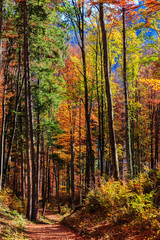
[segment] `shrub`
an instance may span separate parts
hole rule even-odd
[[[126,183],[122,181],[114,181],[112,178],[108,181],[103,180],[100,187],[93,190],[88,193],[86,201],[86,206],[89,211],[93,211],[102,210],[109,214],[109,216],[114,216],[114,219],[120,220],[127,216],[133,215],[138,218],[142,220],[150,219],[148,220],[150,221],[154,219],[158,219],[157,214],[157,208],[160,207],[154,203],[158,201],[160,194],[160,170],[151,174],[145,174],[147,173],[142,174],[137,178],[133,180],[130,180]]]

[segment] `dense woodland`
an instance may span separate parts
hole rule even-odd
[[[0,121],[0,190],[10,188],[16,196],[20,198],[26,210],[27,218],[34,221],[38,218],[38,210],[40,203],[44,212],[47,203],[54,201],[58,206],[59,211],[65,199],[74,210],[76,205],[81,205],[90,190],[99,187],[103,180],[127,181],[136,177],[141,173],[158,169],[160,150],[160,49],[160,22],[160,0],[147,0],[141,1],[125,0],[86,1],[74,0],[1,0],[0,5]]]

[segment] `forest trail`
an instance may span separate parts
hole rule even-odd
[[[27,231],[26,229],[27,238],[31,239],[32,240],[51,240],[55,239],[68,240],[80,240],[87,239],[82,237],[76,233],[68,227],[61,223],[59,223],[60,216],[57,214],[55,214],[48,210],[46,210],[45,215],[46,218],[54,222],[52,223],[47,223],[41,222],[36,224],[32,224],[32,223],[27,225]]]

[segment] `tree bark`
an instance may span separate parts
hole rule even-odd
[[[155,163],[157,168],[158,164],[159,152],[159,146],[158,148],[159,144],[159,127],[160,113],[160,104],[158,104],[157,109],[155,115]]]
[[[1,151],[0,168],[0,192],[2,188],[2,184],[3,168],[3,151],[4,135],[5,118],[5,104],[4,100],[5,94],[5,84],[4,87],[3,97],[2,104],[2,112],[3,114],[2,119],[1,136]],[[3,0],[0,3],[0,82],[2,82],[2,33],[3,17]]]
[[[131,133],[130,124],[129,109],[128,104],[129,106],[128,99],[128,90],[127,73],[127,69],[126,52],[126,23],[125,10],[124,6],[122,10],[123,14],[123,76],[124,84],[125,100],[125,104],[126,122],[126,154],[128,166],[128,172],[131,178],[133,177],[133,172],[132,159],[131,142]]]
[[[20,142],[21,150],[20,148],[21,154],[21,193],[23,205],[25,202],[25,171],[24,156],[23,149],[24,143],[22,138],[21,136]],[[20,129],[20,133],[22,137],[23,134],[23,129],[22,120],[22,116],[21,115],[19,119]],[[22,108],[20,104],[20,110],[22,113]]]
[[[27,203],[27,214],[26,214],[28,219],[31,220],[32,208],[32,195],[31,190],[32,192],[31,186],[32,182],[31,184],[31,161],[29,153],[29,95],[29,88],[28,84],[29,78],[29,62],[28,43],[27,24],[27,0],[25,1],[24,2],[24,24],[24,69],[25,87],[25,118],[26,144],[26,149],[27,167],[27,198],[28,196]]]
[[[2,35],[3,21],[3,0],[1,0],[0,5],[0,71],[1,83],[2,81],[2,72],[1,74],[2,66]]]
[[[86,128],[86,163],[85,182],[85,190],[86,194],[89,190],[91,181],[92,179],[92,184],[94,188],[95,183],[94,168],[94,161],[95,161],[94,157],[94,153],[92,149],[91,133],[90,124],[90,116],[89,107],[88,88],[87,74],[86,67],[86,55],[85,50],[84,33],[85,35],[84,28],[84,15],[85,17],[84,10],[84,2],[80,5],[74,0],[72,2],[74,9],[76,21],[71,17],[70,13],[69,12],[69,17],[71,21],[74,28],[78,44],[81,50],[83,67],[83,75],[85,94],[85,108]],[[75,26],[75,24],[78,28],[79,34],[79,38],[78,38]]]
[[[81,154],[82,156],[81,147],[82,143],[81,136],[81,99],[80,97],[79,106],[79,163],[80,177],[80,206],[82,203],[82,158]]]
[[[55,160],[53,160],[54,170],[55,175],[56,189],[56,195],[58,206],[58,211],[60,214],[60,205],[59,190],[59,168],[58,164],[56,164]],[[53,153],[53,150],[52,151]]]
[[[91,133],[90,124],[90,115],[89,111],[88,92],[88,85],[87,81],[86,62],[85,46],[84,41],[84,2],[82,5],[81,19],[82,23],[81,36],[81,42],[82,44],[81,49],[82,55],[83,69],[83,73],[85,92],[85,114],[86,120],[87,142],[86,148],[87,152],[86,164],[86,177],[85,181],[86,189],[86,194],[89,190],[90,184],[90,180],[92,179],[92,183],[93,187],[95,185],[94,168],[94,153],[92,149]],[[91,175],[91,179],[90,178],[90,173]]]
[[[113,107],[111,90],[109,74],[108,57],[108,46],[106,33],[104,19],[103,3],[101,3],[99,4],[100,8],[100,17],[99,15],[100,20],[102,36],[103,48],[104,67],[105,83],[106,93],[107,97],[108,109],[108,116],[109,130],[110,142],[112,159],[113,169],[113,175],[116,180],[120,179],[119,178],[119,165],[117,151],[115,135],[114,124]]]

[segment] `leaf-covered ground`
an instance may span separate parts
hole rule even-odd
[[[46,240],[58,239],[65,240],[81,240],[85,239],[65,225],[59,222],[60,218],[59,214],[54,213],[51,211],[46,211],[45,214],[45,218],[40,218],[43,220],[36,224],[31,223],[27,225],[27,230],[26,232],[29,239],[34,240],[41,240],[39,239]]]
[[[158,230],[156,229],[151,229],[149,224],[147,220],[145,222],[145,220],[141,222],[136,219],[137,218],[131,217],[131,216],[125,219],[125,218],[121,221],[114,222],[114,221],[109,218],[105,212],[100,212],[92,213],[92,214],[88,212],[84,209],[84,210],[76,212],[76,213],[70,215],[63,220],[63,222],[74,229],[78,232],[86,236],[87,239],[96,239],[121,240],[126,239],[142,240],[146,239],[150,240],[153,239],[159,240],[160,239],[160,235]]]

